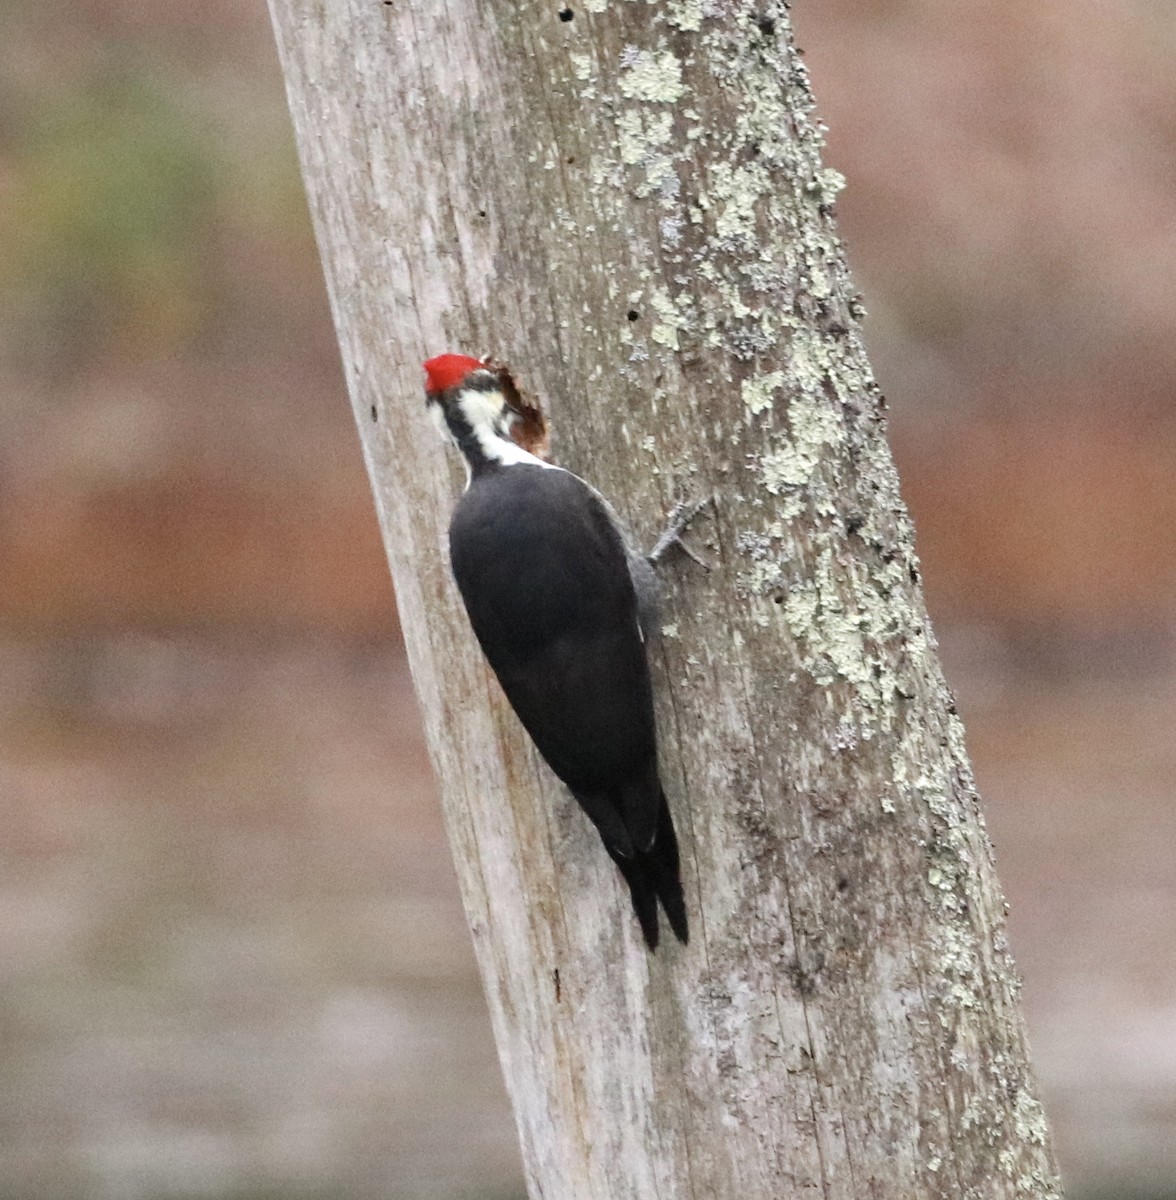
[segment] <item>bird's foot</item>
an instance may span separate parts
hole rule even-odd
[[[692,560],[708,572],[712,569],[683,539],[682,535],[701,511],[715,499],[712,494],[693,501],[680,501],[675,504],[669,516],[667,526],[647,556],[647,561],[655,567],[672,547],[676,546]]]

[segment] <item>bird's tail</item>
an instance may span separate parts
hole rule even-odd
[[[658,903],[659,899],[677,939],[684,944],[688,942],[688,924],[683,889],[680,876],[679,850],[670,812],[665,796],[661,791],[656,834],[650,849],[624,857],[605,844],[628,885],[634,910],[638,919],[646,945],[652,951],[656,949],[659,939]]]

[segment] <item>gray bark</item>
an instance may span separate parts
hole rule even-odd
[[[270,0],[349,385],[397,588],[401,617],[532,1194],[535,1198],[1050,1197],[1059,1195],[1046,1125],[1030,1074],[999,890],[957,718],[927,622],[913,547],[831,208],[841,180],[820,164],[821,132],[783,5],[714,0],[569,0],[572,19],[559,19],[560,0]],[[693,941],[646,954],[615,871],[580,811],[537,758],[480,658],[448,573],[443,534],[461,477],[424,414],[420,360],[441,351],[493,352],[546,401],[556,459],[594,483],[642,535],[652,538],[673,500],[711,490],[718,502],[695,531],[716,569],[708,575],[683,558],[670,565],[655,670],[665,779],[683,844]]]

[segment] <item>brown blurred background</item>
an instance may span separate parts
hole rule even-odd
[[[225,0],[192,6],[97,0],[72,8],[12,0],[0,4],[0,1053],[0,1200],[508,1199],[521,1195],[514,1143],[400,646],[389,582],[343,389],[263,4]],[[1176,1197],[1176,623],[1176,21],[1159,0],[796,1],[794,15],[830,134],[828,161],[849,176],[841,223],[871,313],[868,329],[949,675],[962,705],[1006,889],[1036,1058],[1073,1197]]]

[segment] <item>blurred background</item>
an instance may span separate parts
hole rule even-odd
[[[376,1200],[512,1200],[522,1195],[514,1141],[424,749],[302,195],[270,32],[261,0],[176,5],[100,0],[63,11],[31,0],[0,2],[0,1159],[1,1200]],[[1007,894],[1035,1057],[1073,1198],[1176,1197],[1176,536],[1176,21],[1161,0],[797,0],[793,14],[830,133],[828,161],[848,175],[841,225],[870,313],[868,329],[949,677],[959,695]]]

